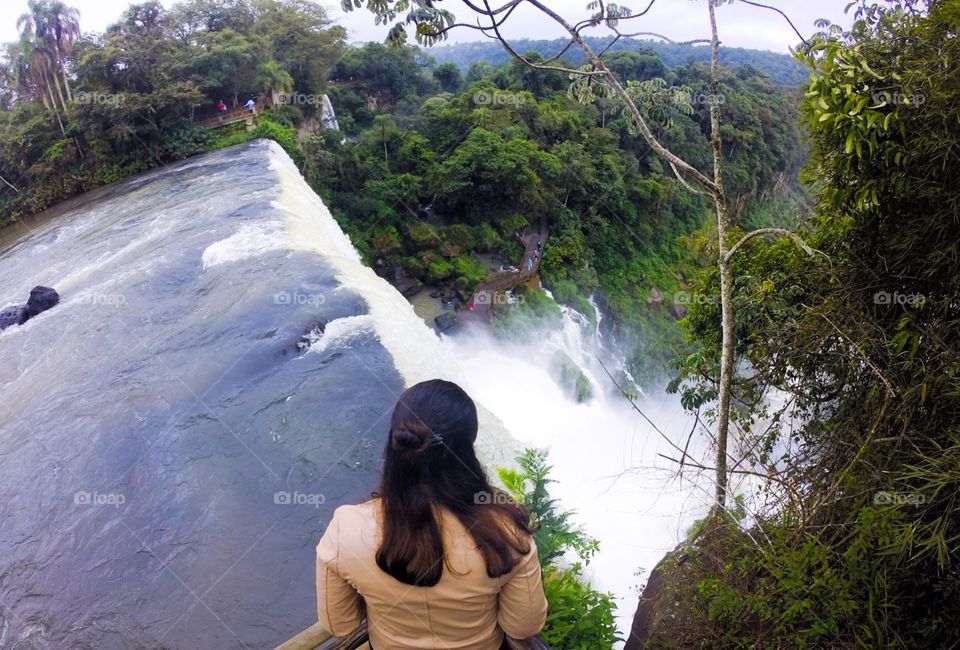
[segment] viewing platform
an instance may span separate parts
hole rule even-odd
[[[204,120],[195,123],[201,128],[212,129],[219,128],[233,124],[244,122],[248,131],[254,129],[254,123],[257,112],[255,108],[253,111],[244,107],[238,107]]]
[[[472,296],[472,300],[466,311],[458,313],[458,317],[464,316],[489,321],[491,316],[491,309],[494,304],[504,304],[499,295],[523,283],[531,281],[537,276],[548,232],[545,222],[541,220],[536,229],[520,238],[524,244],[524,253],[517,270],[500,272],[486,278],[477,285]]]

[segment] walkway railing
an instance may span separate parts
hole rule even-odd
[[[246,122],[252,125],[255,113],[244,107],[239,107],[196,123],[198,127],[207,128],[216,128],[240,122]]]
[[[317,622],[291,639],[278,646],[275,650],[356,650],[368,641],[368,635],[365,621],[356,631],[347,638],[341,639],[334,637]],[[539,636],[521,640],[506,637],[506,645],[511,650],[552,650]]]

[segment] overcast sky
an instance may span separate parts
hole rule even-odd
[[[786,52],[788,47],[799,42],[785,20],[775,12],[738,3],[718,8],[718,20],[721,40],[725,45]],[[709,32],[705,0],[658,0],[646,16],[632,22],[631,31],[646,31],[659,33],[675,40],[684,40],[707,37]],[[805,36],[815,32],[814,21],[819,18],[826,18],[847,26],[850,20],[842,13],[847,0],[766,0],[772,5],[784,11]],[[125,0],[65,0],[80,11],[81,30],[86,31],[100,31],[116,20],[129,3]],[[319,0],[318,4],[325,6],[334,18],[346,27],[351,41],[382,40],[387,29],[373,25],[372,15],[367,11],[342,12],[338,1]],[[557,38],[564,34],[536,9],[516,10],[504,32],[510,38]],[[0,0],[0,43],[17,39],[16,19],[27,10],[27,0]],[[590,15],[585,8],[588,0],[549,0],[549,6],[568,19],[575,21]],[[479,40],[477,32],[466,28],[450,34],[450,42]],[[458,18],[465,22],[470,12],[457,0],[445,0],[442,5],[459,14]],[[625,5],[637,11],[646,6],[648,0],[626,0]],[[161,0],[166,7],[175,4],[177,0]]]

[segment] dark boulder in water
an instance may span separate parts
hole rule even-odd
[[[437,327],[440,331],[445,333],[451,330],[457,323],[457,317],[455,313],[450,311],[447,311],[435,317],[434,321]]]
[[[0,311],[0,331],[12,325],[21,325],[31,318],[55,306],[59,301],[59,294],[52,288],[38,285],[31,290],[30,295],[26,304],[8,307]]]
[[[25,306],[21,305],[15,305],[6,308],[0,311],[0,330],[5,329],[11,325],[20,324],[25,313]]]

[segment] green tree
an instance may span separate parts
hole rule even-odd
[[[463,76],[458,67],[452,63],[446,63],[436,66],[433,70],[433,75],[440,85],[441,90],[445,92],[457,92],[463,84]]]
[[[268,61],[258,66],[255,82],[256,86],[262,89],[264,96],[268,97],[272,106],[279,106],[283,101],[282,96],[291,93],[293,89],[293,79],[288,72],[283,69],[277,61]]]

